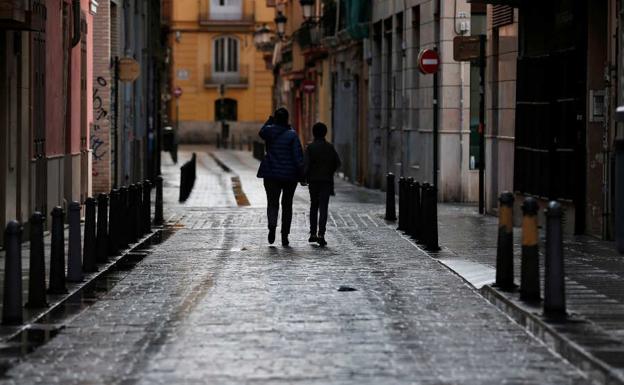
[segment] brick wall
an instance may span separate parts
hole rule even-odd
[[[111,120],[112,116],[111,109],[111,42],[110,35],[111,21],[109,0],[100,0],[97,14],[94,16],[93,41],[94,48],[93,63],[93,122],[90,135],[90,144],[92,152],[93,195],[103,192],[108,192],[111,187]]]

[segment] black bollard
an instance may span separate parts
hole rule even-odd
[[[413,207],[413,214],[410,219],[411,227],[411,231],[410,235],[413,239],[418,240],[420,236],[421,198],[421,187],[419,182],[415,181],[411,192],[411,196]]]
[[[413,215],[414,202],[412,202],[412,194],[411,196],[413,186],[412,185],[414,182],[414,178],[410,177],[405,179],[405,215],[403,227],[403,231],[407,234],[411,234],[412,228],[411,223],[412,213]]]
[[[88,273],[97,271],[96,260],[96,199],[90,197],[85,200],[85,224],[84,237],[83,260],[83,271]]]
[[[216,136],[216,146],[218,150],[221,146],[221,142],[220,133],[217,133]]]
[[[429,196],[427,192],[431,186],[428,182],[424,182],[421,187],[421,215],[419,227],[420,232],[419,243],[426,245],[428,241],[430,234],[429,224],[428,219],[430,215],[429,210],[430,212],[431,205],[429,201]]]
[[[395,177],[393,173],[388,173],[387,177],[386,206],[385,219],[390,221],[394,221],[396,220],[395,193]]]
[[[197,160],[196,153],[192,153],[191,164],[191,177],[192,183],[193,185],[196,179],[196,166]]]
[[[99,263],[106,263],[108,259],[108,236],[107,232],[108,228],[108,196],[104,193],[100,193],[97,199],[98,203],[97,218],[96,250],[96,261]]]
[[[539,265],[538,227],[537,219],[537,215],[539,208],[538,203],[533,197],[529,197],[524,200],[522,207],[523,214],[522,229],[521,271],[520,299],[527,301],[540,301]]]
[[[4,246],[6,251],[5,262],[4,292],[3,299],[3,306],[2,323],[6,325],[17,325],[23,323],[22,302],[22,280],[21,249],[22,227],[19,222],[12,220],[7,225],[5,232],[5,242]]]
[[[616,248],[619,253],[624,254],[624,139],[615,140],[614,146],[615,152],[615,163],[614,172],[615,176],[614,197],[614,209],[615,213],[614,217],[615,223],[615,242]]]
[[[134,215],[136,216],[136,220],[138,236],[140,239],[145,233],[143,221],[143,212],[144,208],[143,199],[143,184],[139,181],[136,185],[137,189],[136,193],[138,198],[136,198],[138,203],[135,208]]]
[[[119,189],[120,193],[119,199],[120,215],[119,219],[120,221],[120,249],[127,248],[130,242],[131,237],[130,232],[129,201],[129,189],[125,186],[123,186]]]
[[[544,314],[550,317],[561,318],[565,318],[566,312],[564,269],[563,240],[562,235],[562,220],[563,212],[560,203],[556,201],[551,201],[546,211],[546,247],[545,266],[544,289]]]
[[[514,288],[513,259],[513,209],[514,197],[512,193],[508,192],[503,192],[499,198],[499,222],[497,246],[496,267],[496,281],[495,285],[504,290],[510,290]]]
[[[136,243],[140,235],[139,234],[137,219],[136,210],[138,204],[137,193],[138,192],[136,184],[131,184],[128,189],[128,214],[129,218],[128,222],[129,226],[129,243]]]
[[[186,161],[180,168],[180,177],[179,198],[179,202],[183,202],[187,200],[190,195],[191,191],[190,185],[190,163]]]
[[[53,294],[62,294],[67,293],[65,278],[65,255],[64,232],[64,212],[62,208],[57,206],[51,212],[52,219],[51,240],[50,276],[49,283],[48,293]]]
[[[406,207],[407,207],[406,202],[406,180],[402,175],[398,181],[398,201],[399,199],[398,225],[397,230],[404,231],[406,227],[406,216],[407,212]]]
[[[428,210],[428,228],[426,248],[430,251],[439,251],[440,249],[438,242],[437,203],[437,191],[436,187],[432,185],[428,187],[427,192],[429,195],[429,202],[430,206]]]
[[[120,238],[121,232],[120,221],[121,212],[120,207],[120,194],[118,189],[112,189],[109,196],[109,208],[108,231],[108,252],[109,256],[114,256],[119,255],[121,245]]]
[[[151,232],[151,190],[152,184],[148,179],[143,182],[143,210],[142,214],[143,220],[143,229],[146,234]]]
[[[67,281],[72,282],[81,282],[84,278],[82,269],[81,240],[81,234],[80,215],[81,207],[80,203],[74,201],[69,204],[69,213],[68,217],[69,227],[68,263],[67,276]]]
[[[44,215],[39,212],[35,212],[30,219],[30,250],[29,273],[29,278],[28,287],[29,285],[28,300],[25,307],[32,308],[39,308],[47,306],[46,294],[45,271],[44,242],[44,225],[45,219]]]
[[[163,206],[163,180],[162,176],[157,176],[155,182],[156,180],[156,187],[155,206],[154,221],[154,225],[159,226],[163,225],[164,221]]]
[[[414,182],[414,178],[410,177],[405,180],[405,215],[404,222],[405,220],[404,226],[404,230],[405,234],[411,234],[412,228],[411,223],[411,219],[413,212],[414,205],[412,201],[412,196],[411,194],[413,186],[412,185]]]

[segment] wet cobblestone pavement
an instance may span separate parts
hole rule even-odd
[[[193,191],[193,205],[170,204],[166,215],[177,224],[171,238],[159,245],[106,295],[67,324],[57,336],[7,372],[2,383],[81,384],[244,384],[587,384],[585,375],[554,354],[488,303],[456,275],[414,247],[382,219],[382,195],[343,184],[337,186],[338,197],[329,205],[332,215],[327,236],[330,246],[323,249],[307,244],[306,190],[298,188],[291,248],[269,247],[266,243],[264,208],[255,206],[252,192],[250,207],[237,207],[223,189],[232,187],[216,178],[212,185],[198,183],[209,191]],[[247,182],[253,192],[257,182],[241,175],[243,191]],[[213,166],[207,163],[198,175],[210,174]],[[342,286],[352,287],[356,291],[337,291]]]

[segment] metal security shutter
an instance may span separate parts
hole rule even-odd
[[[32,155],[35,165],[35,185],[34,210],[44,213],[48,213],[47,206],[47,174],[46,143],[46,121],[45,117],[46,105],[45,106],[46,99],[45,95],[46,89],[46,41],[45,22],[47,9],[42,1],[34,1],[33,6],[34,16],[40,19],[43,30],[32,32],[32,59],[31,66],[32,70],[33,104],[32,112],[33,138],[33,144]]]
[[[511,6],[503,5],[492,5],[492,27],[494,28],[501,27],[506,25],[513,24],[514,20],[514,10]]]
[[[549,6],[537,5],[523,8],[520,17],[520,39],[517,69],[516,108],[516,130],[514,172],[514,188],[517,192],[552,199],[562,199],[572,201],[577,208],[575,226],[583,226],[584,186],[585,91],[586,72],[585,63],[585,30],[587,22],[581,6],[571,0],[561,0]],[[556,15],[567,15],[556,22]]]

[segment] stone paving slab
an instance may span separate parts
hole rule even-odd
[[[238,384],[242,383],[369,384],[584,384],[589,382],[582,373],[552,353],[437,262],[410,248],[393,229],[332,229],[328,231],[339,246],[322,249],[305,244],[305,228],[295,228],[293,248],[269,247],[264,243],[265,230],[191,229],[180,227],[170,239],[159,246],[106,296],[77,317],[55,338],[7,373],[7,383],[171,384],[176,383]],[[336,291],[342,285],[353,287],[357,291]]]
[[[597,359],[601,365],[607,365],[609,370],[624,383],[624,259],[615,250],[613,242],[603,241],[587,236],[572,236],[564,238],[567,310],[575,322],[568,324],[554,324],[546,319],[541,318],[545,325],[556,325],[555,330],[567,339],[569,343],[579,347],[589,356]],[[496,250],[497,218],[479,215],[475,207],[467,205],[454,205],[444,204],[439,206],[440,231],[440,243],[445,248],[439,256],[445,259],[467,261],[482,264],[491,268],[495,267]],[[517,285],[520,280],[520,229],[514,229],[515,252],[514,269]],[[541,316],[541,309],[535,309],[517,300],[518,292],[511,295],[501,293],[501,298],[509,296],[509,305],[513,304],[531,314],[536,313]],[[544,235],[543,230],[540,235],[540,277],[542,290],[544,272],[543,259]],[[577,325],[579,321],[585,325],[580,333]]]
[[[131,244],[127,249],[121,250],[120,255],[109,257],[106,263],[97,263],[98,271],[90,273],[84,273],[84,278],[82,282],[66,282],[67,293],[63,294],[48,294],[47,297],[48,306],[41,308],[23,308],[23,325],[0,325],[0,344],[4,343],[32,323],[41,318],[52,309],[69,298],[80,290],[87,284],[108,270],[113,266],[126,254],[153,235],[153,232],[143,237],[135,244]],[[22,275],[22,302],[25,304],[28,300],[28,296],[30,265],[30,241],[25,241],[22,245],[21,251]],[[51,233],[47,230],[44,235],[45,286],[49,285],[50,272],[51,242]],[[0,250],[0,281],[4,282],[5,266],[5,250]],[[65,264],[67,269],[68,259],[68,250],[69,228],[65,225]],[[81,251],[84,240],[84,221],[81,225]],[[4,297],[4,285],[0,284],[0,299]],[[3,301],[0,301],[0,315],[2,311]]]
[[[306,189],[298,189],[290,248],[267,247],[263,208],[246,207],[201,205],[223,201],[209,197],[191,207],[167,206],[167,215],[176,222],[173,237],[152,249],[152,253],[100,300],[72,320],[60,334],[6,373],[0,383],[67,384],[238,384],[242,383],[293,384],[591,384],[586,375],[555,354],[487,302],[462,279],[412,245],[388,223],[382,220],[382,194],[341,183],[335,186],[338,194],[330,207],[333,219],[328,229],[329,248],[320,248],[307,244]],[[352,287],[356,291],[337,291],[342,286]],[[165,171],[174,176],[176,167]],[[227,196],[227,188],[216,193]]]

